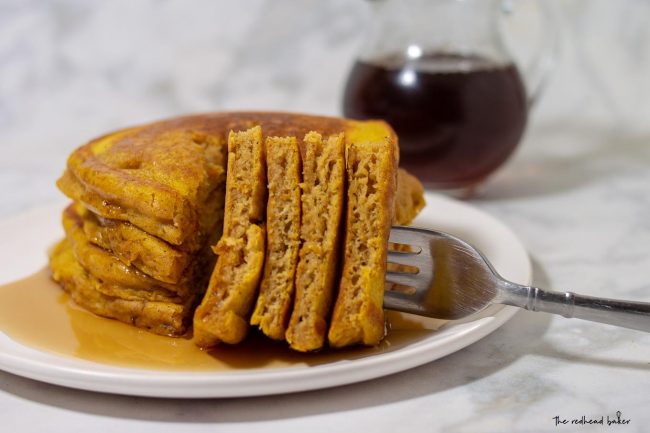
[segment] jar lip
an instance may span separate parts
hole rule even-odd
[[[502,0],[461,1],[455,0],[368,0],[369,4],[380,6],[371,10],[369,25],[358,57],[364,61],[392,56],[399,59],[398,63],[410,62],[418,63],[426,53],[450,53],[481,56],[499,64],[512,63],[512,57],[502,37],[502,33],[499,27],[500,5]]]
[[[406,52],[378,53],[371,55],[362,55],[358,56],[358,60],[370,64],[381,65],[384,69],[393,70],[410,69],[415,71],[424,72],[457,72],[492,69],[512,65],[513,61],[508,58],[497,58],[471,50],[426,50],[419,56],[415,58],[411,57]]]

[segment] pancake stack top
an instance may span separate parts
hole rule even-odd
[[[395,134],[385,123],[279,113],[218,113],[178,118],[112,133],[82,146],[69,157],[67,169],[56,185],[74,201],[62,214],[66,237],[52,252],[50,262],[54,277],[79,305],[99,315],[113,318],[165,335],[184,335],[193,317],[195,343],[205,348],[221,342],[233,344],[245,339],[250,323],[275,340],[287,340],[294,350],[313,351],[326,345],[377,344],[384,334],[382,305],[387,243],[391,223],[407,224],[423,206],[422,187],[416,179],[397,167],[398,150]]]

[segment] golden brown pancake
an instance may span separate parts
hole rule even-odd
[[[142,299],[156,299],[163,297],[169,300],[183,299],[193,293],[201,292],[201,287],[192,287],[193,279],[189,274],[180,284],[173,284],[161,282],[147,275],[115,258],[111,253],[89,242],[83,230],[83,221],[77,210],[81,205],[71,205],[64,211],[62,220],[68,241],[78,262],[93,276],[104,283],[98,290],[105,292],[115,287],[129,287],[134,295],[136,290],[141,294]],[[106,292],[106,294],[116,296],[117,293]]]
[[[300,239],[301,207],[301,160],[299,147],[295,137],[266,137],[266,160],[269,195],[267,205],[266,227],[267,231],[267,249],[263,274],[255,309],[251,318],[251,325],[257,325],[264,334],[275,340],[283,340],[286,330],[293,299],[294,283]]]
[[[424,188],[417,178],[399,167],[397,175],[397,191],[395,195],[395,211],[394,224],[402,225],[406,225],[411,223],[425,205],[424,195]]]
[[[285,336],[292,349],[300,351],[313,351],[321,348],[324,342],[333,294],[339,254],[338,250],[344,199],[345,177],[345,146],[343,134],[334,135],[326,138],[315,132],[310,132],[305,137],[301,147],[303,171],[301,242],[295,282],[295,301],[288,328]]]
[[[180,283],[182,277],[187,274],[189,267],[196,258],[197,252],[187,252],[160,239],[127,222],[99,217],[79,204],[75,209],[83,221],[83,231],[90,242],[110,252],[125,264],[135,267],[140,271],[160,281],[172,284]],[[223,205],[225,190],[225,181],[223,187],[219,189],[220,194],[215,197],[216,202],[220,204],[214,218],[214,225],[203,247],[214,244],[220,239],[223,222]]]
[[[74,151],[68,159],[68,168],[57,184],[64,193],[104,218],[128,221],[139,228],[187,251],[197,251],[202,245],[201,234],[205,235],[214,225],[215,210],[207,208],[210,204],[216,206],[219,202],[211,197],[224,177],[225,146],[226,136],[230,130],[243,130],[259,124],[267,136],[288,136],[303,137],[309,130],[328,135],[345,132],[345,139],[348,144],[356,140],[379,140],[389,136],[395,138],[395,134],[386,123],[379,121],[358,121],[340,118],[286,113],[254,112],[224,112],[174,118],[114,132],[94,140]]]
[[[148,301],[140,299],[125,299],[115,296],[109,296],[96,289],[103,284],[86,271],[77,261],[68,242],[64,238],[51,253],[49,262],[53,279],[65,289],[76,303],[94,314],[118,320],[122,322],[146,329],[157,334],[173,336],[178,336],[184,334],[187,328],[188,319],[192,311],[192,300],[188,299],[185,303],[177,303],[161,301]]]
[[[68,159],[68,168],[57,184],[64,193],[96,213],[106,218],[128,221],[146,231],[174,245],[185,245],[187,250],[196,251],[202,246],[202,240],[214,226],[214,217],[220,204],[215,199],[224,180],[224,167],[225,149],[222,137],[183,128],[160,131],[152,127],[139,127],[116,132],[92,141],[76,150]]]
[[[97,216],[80,205],[77,210],[83,222],[83,231],[90,242],[110,252],[121,260],[124,264],[133,266],[144,273],[158,280],[169,283],[178,283],[187,268],[192,260],[192,254],[178,249],[158,238],[143,231],[130,223],[117,220],[108,220]]]
[[[347,161],[347,178],[348,182],[343,267],[338,294],[334,309],[328,334],[329,345],[333,347],[342,347],[356,344],[377,345],[385,334],[383,308],[384,282],[388,241],[391,226],[397,178],[397,164],[394,151],[395,144],[388,139],[380,142],[368,142],[354,143],[348,148]]]
[[[194,321],[194,342],[201,347],[209,347],[221,342],[232,344],[242,341],[247,336],[249,315],[254,304],[263,265],[265,249],[265,230],[263,225],[266,203],[266,177],[264,147],[262,139],[262,129],[257,126],[242,132],[230,132],[228,142],[228,161],[223,236],[216,246],[215,251],[219,256],[206,293],[195,314]]]

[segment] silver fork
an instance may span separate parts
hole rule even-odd
[[[387,272],[385,280],[395,286],[385,291],[384,308],[441,319],[451,320],[463,318],[496,303],[515,306],[529,310],[556,314],[569,318],[576,318],[650,332],[650,303],[619,300],[580,295],[570,292],[558,292],[517,284],[502,278],[480,251],[464,241],[446,233],[410,227],[392,227],[389,242],[411,246],[411,252],[389,250],[388,262],[402,267]]]

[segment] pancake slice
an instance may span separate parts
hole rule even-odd
[[[266,142],[266,155],[268,186],[269,192],[266,223],[267,231],[267,249],[263,274],[259,294],[251,320],[251,325],[257,325],[264,334],[275,340],[284,340],[294,294],[294,278],[296,269],[300,239],[301,207],[301,166],[300,151],[295,137],[267,137]]]
[[[292,349],[300,351],[311,351],[320,349],[324,343],[333,295],[334,282],[337,275],[338,250],[344,199],[345,175],[345,144],[343,134],[333,135],[326,139],[316,132],[309,132],[305,137],[301,147],[303,167],[301,243],[295,281],[295,301],[288,328],[285,336]]]
[[[347,163],[348,188],[346,224],[343,266],[338,295],[335,305],[328,335],[328,339],[330,347],[342,347],[356,344],[377,345],[385,334],[383,306],[384,282],[388,242],[394,206],[397,170],[392,141],[388,140],[381,142],[354,143],[348,148]]]
[[[261,127],[257,126],[242,132],[230,132],[228,140],[228,161],[223,236],[214,249],[218,257],[207,291],[194,316],[194,341],[198,346],[209,347],[221,342],[232,344],[242,341],[247,334],[249,314],[253,306],[263,265],[265,248],[265,230],[263,224],[266,202],[266,176],[264,150]]]

